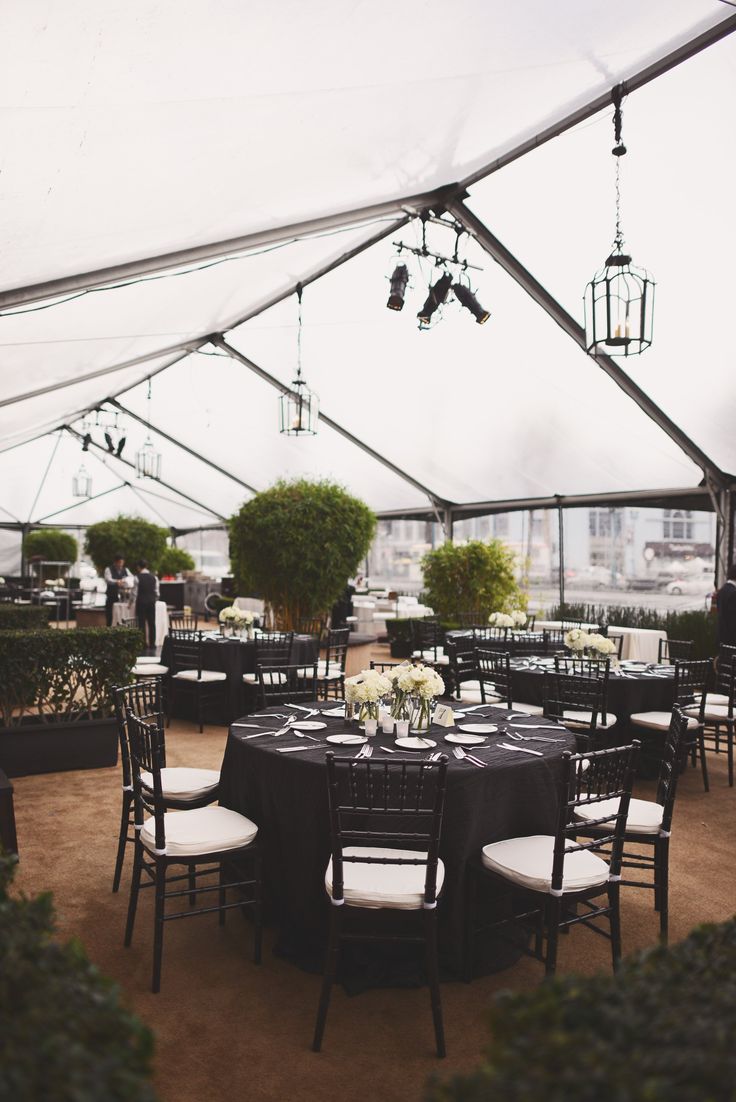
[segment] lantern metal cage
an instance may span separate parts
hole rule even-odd
[[[78,470],[73,476],[72,483],[72,490],[74,498],[90,498],[92,494],[92,479],[83,463]]]
[[[303,378],[298,374],[292,384],[291,390],[282,393],[279,400],[280,432],[292,436],[317,434],[319,414],[319,397],[309,389]]]
[[[655,282],[646,270],[633,266],[629,255],[616,247],[606,261],[603,269],[597,273],[586,288],[584,299],[585,311],[585,333],[586,351],[590,354],[605,353],[611,356],[627,356],[640,354],[652,344]]]
[[[156,450],[149,434],[145,440],[141,448],[136,452],[135,459],[137,477],[159,480],[161,475],[161,453]]]

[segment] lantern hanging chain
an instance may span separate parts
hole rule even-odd
[[[147,382],[147,423],[148,437],[150,440],[151,424],[151,420],[150,413],[151,407],[152,389],[151,378],[149,375]]]
[[[296,288],[298,301],[298,315],[297,338],[297,382],[301,382],[302,374],[302,284],[298,283]]]
[[[621,222],[621,200],[620,177],[620,159],[616,158],[615,181],[616,222],[614,247],[619,253],[623,252],[624,242],[624,237]]]
[[[614,107],[613,119],[615,144],[611,152],[616,159],[615,184],[616,218],[616,225],[614,247],[619,253],[623,252],[623,233],[621,225],[621,204],[620,171],[621,157],[626,154],[627,150],[622,138],[622,129],[623,119],[622,102],[624,94],[624,85],[618,84],[612,90],[612,100]]]

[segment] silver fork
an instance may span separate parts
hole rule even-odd
[[[463,749],[459,747],[453,747],[453,755],[459,760],[466,760],[477,767],[484,768],[484,763],[477,759],[465,753]]]
[[[509,730],[506,733],[506,737],[518,741],[538,741],[559,743],[565,740],[560,739],[555,739],[543,736],[524,736]]]
[[[354,760],[362,758],[370,758],[373,753],[373,747],[366,743],[361,748],[358,753],[354,756]]]

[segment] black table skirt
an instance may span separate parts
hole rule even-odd
[[[248,815],[259,827],[259,837],[264,850],[264,880],[269,909],[287,953],[304,967],[319,967],[327,930],[328,910],[323,877],[330,853],[325,753],[328,748],[340,753],[340,746],[326,746],[292,754],[278,754],[277,746],[298,744],[293,736],[245,739],[252,729],[231,727],[222,766],[220,804]],[[540,758],[494,749],[483,753],[490,765],[482,770],[451,757],[440,851],[445,867],[445,881],[439,913],[440,951],[443,967],[452,974],[460,971],[464,912],[463,888],[465,863],[486,844],[512,836],[554,833],[562,751],[574,748],[574,737],[560,727],[561,742],[533,744],[545,754]],[[374,760],[390,757],[380,750],[380,743],[393,747],[393,737],[379,734],[374,741]],[[331,719],[325,734],[347,729],[343,720]],[[434,727],[430,735],[450,752],[450,745],[441,741],[446,730]]]
[[[257,709],[257,692],[243,682],[243,674],[255,672],[255,642],[251,640],[224,639],[223,641],[205,640],[203,646],[203,667],[212,670],[220,670],[227,673],[226,689],[222,696],[213,700],[210,713],[206,718],[206,722],[228,724],[237,716]],[[314,637],[307,635],[294,635],[290,662],[297,664],[314,662],[318,656],[318,648]],[[176,695],[176,718],[193,719],[196,715],[195,694],[185,688]],[[171,669],[173,662],[170,636],[166,636],[162,647],[161,662]]]

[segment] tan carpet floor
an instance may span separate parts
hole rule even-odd
[[[273,956],[270,933],[266,938],[263,965],[251,964],[251,928],[235,910],[221,930],[214,915],[166,925],[162,994],[154,996],[149,991],[152,942],[152,897],[143,892],[132,949],[122,946],[128,887],[127,865],[120,894],[110,893],[120,803],[120,781],[117,769],[18,778],[14,783],[21,863],[16,885],[27,892],[54,891],[61,935],[80,937],[94,962],[121,985],[126,1000],[156,1032],[156,1084],[163,1102],[340,1098],[344,1102],[372,1097],[410,1101],[421,1098],[426,1077],[473,1068],[487,1040],[485,1013],[491,994],[501,989],[525,990],[541,981],[541,966],[527,958],[503,973],[473,982],[442,985],[449,1058],[444,1062],[435,1060],[427,990],[376,990],[351,998],[335,988],[323,1053],[316,1055],[309,1050],[320,980]],[[704,794],[699,772],[689,769],[680,782],[671,851],[671,941],[681,938],[698,922],[724,920],[736,910],[733,869],[736,840],[736,790],[727,787],[725,757],[711,758],[712,792]],[[219,768],[227,735],[224,728],[206,728],[201,736],[191,724],[174,723],[167,734],[168,764]],[[623,895],[624,952],[655,944],[658,929],[650,892],[625,888]],[[608,943],[580,927],[562,940],[560,970],[586,973],[609,968]],[[640,784],[636,794],[652,798],[654,784]]]

